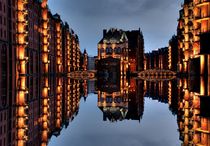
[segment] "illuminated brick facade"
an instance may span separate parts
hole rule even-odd
[[[121,76],[125,75],[128,70],[128,39],[125,32],[123,30],[113,29],[108,30],[110,31],[104,30],[104,31],[102,40],[98,43],[98,59],[102,64],[104,59],[110,58],[110,60],[116,60],[116,62],[119,61],[119,65],[118,62],[116,65],[120,67],[120,68],[119,72]],[[108,63],[108,62],[106,63],[110,64],[113,62]],[[102,67],[97,68],[100,70],[99,68],[104,68]],[[109,64],[108,66],[110,66]],[[114,59],[111,59],[112,58]]]
[[[169,41],[168,54],[168,58],[169,56],[168,61],[168,69],[176,72],[177,71],[178,57],[178,41],[177,36],[174,35]]]
[[[112,122],[121,121],[126,119],[131,120],[136,120],[140,121],[142,117],[144,109],[144,102],[143,93],[144,95],[143,88],[143,81],[139,80],[132,79],[129,84],[126,79],[121,80],[116,82],[121,82],[121,87],[119,85],[120,83],[115,83],[109,84],[107,81],[107,84],[98,84],[98,103],[97,105],[99,109],[103,112],[103,119],[104,121],[108,120]]]
[[[104,30],[103,36],[102,40],[98,43],[98,60],[99,64],[103,64],[103,60],[104,60],[108,58],[112,58],[116,60],[116,61],[119,60],[120,62],[119,67],[120,65],[120,75],[126,75],[127,71],[133,72],[138,71],[140,71],[144,69],[144,64],[143,66],[144,60],[144,41],[142,32],[140,30],[126,31],[115,29],[113,28],[109,30]],[[101,66],[97,69],[103,68]]]
[[[47,5],[47,0],[0,0],[0,83],[0,94],[2,98],[0,100],[0,115],[1,117],[0,126],[5,127],[4,134],[0,134],[0,145],[45,145],[47,144],[51,132],[59,128],[64,121],[62,120],[64,113],[62,109],[70,110],[70,89],[68,84],[71,84],[68,78],[67,82],[63,82],[63,78],[56,78],[56,75],[62,76],[67,74],[71,71],[78,70],[80,69],[80,52],[78,36],[69,27],[67,23],[63,23],[58,14],[52,15]],[[59,97],[65,93],[66,93],[65,100]],[[60,88],[64,85],[64,89]],[[69,112],[66,112],[70,117]],[[42,130],[40,134],[40,129]]]
[[[178,124],[180,132],[180,138],[183,142],[183,146],[192,145],[201,145],[210,146],[210,124],[209,103],[210,103],[209,96],[210,98],[209,91],[209,84],[208,86],[209,81],[204,80],[204,77],[198,77],[192,80],[182,79],[180,79],[180,80],[178,88],[179,97],[178,118]]]
[[[179,83],[179,96],[180,100],[179,105],[179,111],[178,120],[180,133],[180,137],[183,142],[183,145],[203,145],[208,146],[210,145],[209,136],[209,126],[209,115],[207,114],[209,101],[209,83],[210,83],[208,75],[209,75],[210,64],[209,55],[209,44],[210,20],[209,16],[210,12],[210,4],[209,0],[184,0],[183,8],[180,12],[180,16],[178,26],[178,32],[177,30],[178,38],[179,57],[178,69],[180,73],[185,73],[191,76],[193,75],[197,75],[192,78],[188,79],[181,79]]]
[[[209,75],[210,64],[209,49],[209,40],[210,24],[209,26],[210,20],[209,15],[210,11],[209,6],[210,8],[210,4],[208,0],[185,0],[183,5],[183,9],[181,10],[180,11],[180,15],[178,27],[179,53],[179,60],[178,67],[179,72],[184,73],[186,73],[192,75]]]
[[[81,53],[81,57],[80,64],[81,70],[86,71],[88,70],[88,55],[86,50],[86,48],[82,54]]]
[[[165,48],[161,48],[156,51],[152,51],[151,53],[145,53],[144,58],[144,68],[145,70],[152,69],[158,69],[163,70],[161,69],[165,70],[169,69],[169,58],[168,49],[166,46]]]

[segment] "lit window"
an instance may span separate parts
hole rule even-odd
[[[112,54],[113,51],[112,48],[106,48],[106,53],[108,54]]]

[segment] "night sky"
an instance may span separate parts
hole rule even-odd
[[[167,46],[168,42],[172,35],[176,33],[177,24],[177,20],[179,15],[179,10],[181,7],[181,0],[49,0],[49,6],[53,14],[55,13],[59,13],[63,21],[67,21],[71,28],[78,34],[80,41],[80,46],[82,51],[85,47],[89,54],[93,56],[97,54],[97,44],[102,37],[103,29],[118,28],[126,30],[130,30],[137,29],[140,27],[143,32],[144,37],[145,41],[145,52],[147,52],[158,48]]]

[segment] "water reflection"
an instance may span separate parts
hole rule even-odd
[[[108,120],[113,122],[118,120],[121,121],[125,119],[137,120],[141,121],[140,120],[142,117],[144,108],[143,87],[143,81],[131,79],[129,82],[124,77],[123,79],[114,81],[117,84],[112,84],[113,82],[104,85],[100,84],[100,80],[98,80],[98,104],[99,110],[100,108],[103,113],[103,119],[105,122],[108,118]]]
[[[181,79],[180,78],[178,87],[179,99],[178,115],[177,119],[180,133],[180,140],[182,140],[184,146],[191,145],[202,145],[209,146],[210,144],[210,99],[209,94],[210,88],[209,83],[210,83],[208,78],[198,77],[196,78],[192,78],[188,80],[186,79]]]
[[[177,92],[178,94],[177,80],[171,80],[169,81],[162,81],[154,82],[144,81],[144,88],[146,92],[144,96],[147,97],[148,97],[154,100],[158,100],[159,102],[168,104],[170,110],[174,115],[177,114],[178,108],[178,99]]]
[[[5,88],[4,84],[1,85],[1,97],[0,122],[0,146],[16,146],[14,145],[20,146],[24,145],[21,139],[23,139],[26,141],[26,145],[34,145],[32,146],[46,145],[52,136],[59,136],[61,131],[63,127],[68,128],[69,122],[73,121],[75,117],[78,113],[79,107],[79,103],[82,96],[87,96],[87,82],[83,81],[78,81],[63,77],[47,77],[43,76],[39,82],[38,78],[32,78],[31,76],[27,83],[30,84],[27,95],[25,93],[25,100],[24,104],[20,99],[21,93],[16,100],[16,104],[11,105],[15,96],[11,98],[8,93],[15,93],[15,90],[10,92],[4,90]]]
[[[61,129],[65,128],[69,128],[79,112],[81,99],[87,102],[89,94],[97,94],[97,101],[90,106],[97,107],[100,111],[103,117],[98,117],[101,122],[112,123],[117,125],[124,121],[137,121],[143,128],[145,125],[144,121],[145,111],[145,100],[154,100],[167,105],[172,115],[176,116],[177,124],[177,129],[173,128],[169,130],[174,131],[178,130],[180,137],[175,141],[183,143],[181,145],[186,146],[190,145],[195,146],[210,146],[210,79],[201,77],[186,79],[179,79],[168,81],[160,81],[156,82],[146,81],[135,79],[127,79],[126,77],[116,78],[112,76],[108,78],[100,78],[96,81],[76,80],[65,77],[55,77],[49,78],[48,84],[49,88],[54,90],[45,91],[45,77],[39,81],[36,79],[31,79],[28,83],[32,82],[29,87],[31,87],[26,95],[26,105],[11,104],[13,98],[9,98],[10,94],[6,94],[5,87],[1,85],[1,98],[0,102],[2,106],[0,112],[0,145],[19,145],[18,136],[23,135],[27,141],[27,145],[46,145],[52,137],[62,135]],[[25,127],[25,132],[21,134],[20,127]],[[42,83],[42,88],[38,88],[37,83]],[[152,142],[154,138],[148,135],[146,135]],[[145,134],[152,129],[146,129]],[[21,121],[24,117],[24,120],[21,125]],[[159,145],[164,145],[164,143],[159,143]],[[162,115],[157,115],[155,116],[159,117]],[[43,98],[45,95],[48,98]],[[26,112],[26,115],[21,114]]]

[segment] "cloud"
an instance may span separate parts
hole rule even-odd
[[[117,27],[125,29],[137,29],[141,27],[145,36],[145,50],[150,50],[159,47],[163,47],[167,45],[168,41],[172,35],[176,32],[178,13],[179,7],[181,2],[174,0],[58,0],[49,0],[49,5],[53,13],[57,12],[61,14],[62,18],[66,21],[68,21],[71,27],[78,33],[80,39],[81,49],[86,47],[89,53],[96,55],[96,50],[97,42],[101,39],[102,35],[102,29],[112,27]]]

